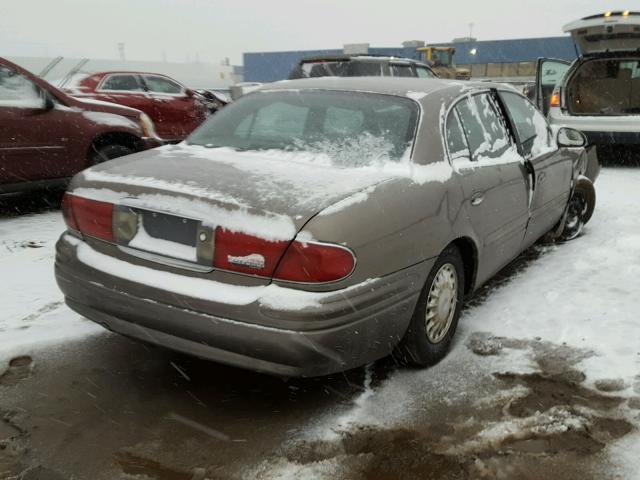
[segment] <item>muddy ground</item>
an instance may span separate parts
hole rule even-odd
[[[437,366],[424,371],[401,369],[389,358],[368,367],[324,378],[284,380],[219,365],[147,346],[107,332],[14,357],[0,367],[0,480],[146,480],[293,479],[297,478],[379,480],[404,479],[547,479],[580,480],[640,478],[620,471],[611,448],[638,434],[640,419],[640,376],[636,381],[632,399],[621,392],[629,386],[614,376],[587,389],[581,362],[594,356],[592,351],[534,339],[500,338],[482,332],[466,330],[463,316],[462,329],[449,356]],[[527,252],[476,295],[468,305],[477,306],[491,299],[492,292],[546,251],[537,246]],[[45,201],[38,209],[50,208]]]
[[[482,333],[475,333],[446,360],[436,367],[424,385],[425,403],[395,426],[383,426],[331,423],[340,413],[355,408],[365,392],[372,397],[390,377],[417,374],[398,370],[390,359],[369,368],[320,379],[285,380],[234,369],[144,346],[107,332],[33,357],[15,357],[0,376],[0,479],[49,480],[155,479],[166,480],[261,478],[438,479],[513,478],[529,479],[560,478],[565,480],[615,478],[615,474],[608,475],[606,446],[636,430],[631,416],[639,404],[617,396],[615,381],[601,386],[606,392],[584,388],[584,375],[575,365],[592,353],[549,343],[492,337]],[[531,353],[537,365],[536,371],[510,371],[504,351]],[[332,435],[308,435],[320,423],[326,423]],[[393,405],[384,405],[378,415],[401,415]],[[367,374],[371,375],[372,383],[363,391]],[[282,476],[291,469],[299,474],[291,477]]]

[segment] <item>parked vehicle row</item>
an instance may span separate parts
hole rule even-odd
[[[68,93],[82,99],[94,99],[123,105],[137,109],[145,113],[153,120],[157,134],[166,142],[176,142],[181,141],[203,122],[215,108],[213,100],[187,87],[167,76],[153,73],[109,71],[91,74],[82,78],[66,89]]]
[[[577,236],[594,211],[595,193],[585,174],[584,135],[566,127],[553,134],[543,115],[523,96],[504,85],[423,79],[371,78],[317,78],[270,84],[222,109],[181,144],[143,152],[91,168],[75,177],[63,202],[67,230],[57,243],[56,278],[70,308],[115,332],[211,360],[284,376],[322,375],[362,365],[394,352],[408,364],[430,365],[444,357],[451,343],[465,298],[544,234],[569,239]]]
[[[143,112],[111,103],[83,100],[71,96],[15,64],[0,58],[0,194],[52,186],[64,185],[70,177],[89,166],[120,156],[161,145],[161,140],[156,136],[152,120]]]

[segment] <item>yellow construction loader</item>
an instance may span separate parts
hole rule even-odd
[[[470,69],[456,68],[453,62],[453,56],[455,52],[455,48],[451,47],[436,47],[427,46],[416,49],[422,53],[422,60],[431,64],[431,67],[440,78],[466,80],[470,80]]]

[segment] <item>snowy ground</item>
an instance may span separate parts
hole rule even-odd
[[[0,296],[0,362],[4,362],[14,354],[29,354],[33,348],[41,348],[44,344],[53,343],[101,331],[98,327],[74,314],[64,305],[63,297],[56,284],[53,273],[54,247],[56,241],[65,228],[60,212],[55,211],[44,213],[27,215],[6,219],[0,218]]]
[[[101,330],[65,308],[53,277],[53,246],[63,226],[59,211],[0,219],[0,413],[30,434],[31,461],[68,474],[59,478],[191,478],[189,471],[207,472],[206,478],[328,478],[487,478],[640,479],[640,304],[637,297],[640,290],[640,169],[604,169],[597,182],[598,202],[596,212],[582,237],[564,245],[535,247],[475,297],[463,314],[453,351],[436,367],[421,371],[398,369],[386,361],[352,375],[315,381],[280,381],[196,361],[177,368],[172,357],[142,347]],[[93,431],[103,453],[92,458],[103,476],[89,472],[76,458]],[[50,402],[30,402],[30,394],[68,398],[53,411]],[[31,430],[43,417],[57,420],[48,427]],[[24,370],[26,354],[39,360],[38,366]],[[68,370],[54,383],[46,372]],[[178,433],[177,422],[200,432]],[[117,381],[107,380],[104,371],[118,373]],[[122,459],[124,446],[136,465]],[[65,430],[82,432],[77,441]],[[120,402],[127,408],[109,410]],[[0,448],[0,479],[3,464]]]

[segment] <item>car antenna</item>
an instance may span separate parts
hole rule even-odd
[[[49,74],[52,69],[56,66],[63,60],[63,56],[58,56],[51,60],[39,74],[39,77],[44,79],[47,74]]]

